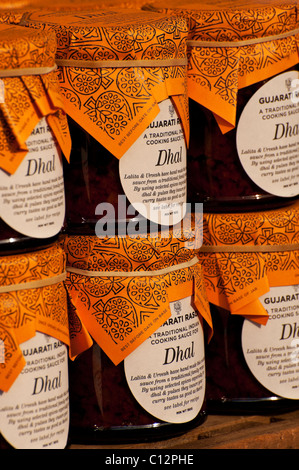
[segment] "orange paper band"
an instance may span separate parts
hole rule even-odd
[[[106,68],[145,67],[164,67],[183,66],[187,66],[187,59],[178,59],[174,59],[140,60],[106,60],[98,61],[78,60],[60,59],[56,59],[57,66],[70,67],[95,68]]]
[[[18,77],[28,75],[40,75],[47,74],[56,70],[57,69],[57,65],[55,65],[51,67],[33,67],[29,68],[13,69],[9,69],[5,70],[5,69],[0,70],[0,78],[9,77]]]
[[[80,320],[90,335],[110,358],[114,364],[118,364],[141,344],[169,318],[171,314],[169,302],[193,295],[195,278],[199,284],[198,277],[201,273],[194,264],[191,268],[180,269],[178,265],[176,270],[167,275],[141,276],[137,277],[125,276],[124,280],[116,276],[112,278],[98,277],[85,279],[74,274],[70,275],[66,284],[73,307]],[[201,296],[202,289],[197,291],[196,306],[200,307],[199,313],[211,324],[207,299]],[[83,334],[80,339],[85,341],[84,348],[88,342]],[[77,345],[73,349],[82,352],[76,340]],[[74,289],[74,284],[79,285],[78,290]],[[205,311],[201,308],[205,304]]]

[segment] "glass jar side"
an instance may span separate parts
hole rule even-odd
[[[72,149],[70,163],[64,162],[65,193],[66,203],[66,215],[65,230],[69,233],[76,233],[95,234],[95,225],[98,219],[96,216],[96,207],[101,203],[110,203],[113,216],[117,219],[117,212],[126,214],[127,206],[120,208],[118,204],[118,195],[124,195],[119,175],[118,167],[119,163],[117,158],[114,156],[92,136],[68,115],[68,120],[72,143]]]

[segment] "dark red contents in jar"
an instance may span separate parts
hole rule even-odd
[[[206,391],[207,407],[208,413],[234,412],[249,413],[265,412],[273,410],[277,412],[299,407],[299,401],[284,399],[277,396],[263,386],[253,375],[247,365],[243,354],[241,340],[241,335],[244,318],[241,316],[233,315],[228,311],[210,303],[211,312],[213,321],[214,333],[210,342],[206,347],[206,372],[207,382]]]
[[[143,441],[161,439],[180,434],[202,423],[205,419],[205,405],[197,417],[189,423],[177,424],[171,424],[160,421],[144,410],[135,399],[131,393],[127,384],[124,371],[123,363],[115,366],[105,353],[98,348],[98,354],[100,355],[101,371],[94,372],[93,365],[93,347],[69,363],[70,389],[70,441],[75,443],[118,442]]]
[[[188,189],[188,202],[204,202],[206,211],[222,211],[247,210],[264,210],[289,204],[294,198],[288,198],[271,195],[257,186],[246,173],[242,166],[237,152],[236,141],[237,123],[235,128],[223,135],[212,112],[190,98],[189,102],[190,120],[190,142],[187,161]],[[264,81],[238,90],[236,124],[239,119],[245,105],[252,96],[266,81]]]
[[[118,195],[124,195],[119,175],[119,160],[113,155],[77,123],[68,117],[70,132],[72,140],[72,150],[69,164],[65,162],[64,167],[65,192],[66,202],[66,224],[67,230],[79,228],[85,226],[86,231],[88,224],[93,229],[95,222],[102,217],[96,214],[96,207],[101,203],[108,203],[112,205],[115,212],[115,216],[126,214],[127,208],[126,202],[121,208],[119,205]]]
[[[6,450],[13,449],[13,447],[6,441],[4,437],[0,434],[0,450]]]
[[[46,239],[42,239],[34,238],[23,235],[16,231],[5,223],[1,218],[0,220],[0,255],[7,255],[12,253],[16,254],[21,252],[39,248],[39,247],[43,247],[52,243],[57,239],[59,234],[52,237]]]

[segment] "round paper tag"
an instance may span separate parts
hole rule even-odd
[[[255,378],[267,389],[279,396],[290,399],[299,399],[299,290],[299,286],[285,286],[281,287],[272,287],[268,293],[259,298],[270,316],[266,325],[259,325],[248,320],[244,321],[242,333],[242,344],[244,356],[248,366]]]
[[[299,195],[299,127],[298,120],[299,112],[298,83],[299,71],[289,71],[281,74],[271,79],[264,85],[250,98],[243,111],[238,122],[236,142],[240,161],[244,169],[253,182],[268,193],[282,197],[293,197]]]
[[[35,128],[26,143],[29,151],[13,175],[8,174],[0,169],[0,216],[6,224],[21,234],[35,238],[49,238],[59,233],[63,224],[65,215],[65,200],[62,158],[59,152],[51,131],[44,117]]]
[[[185,215],[186,191],[186,144],[180,120],[171,101],[167,99],[159,104],[160,110],[159,114],[145,131],[122,157],[119,164],[120,177],[125,194],[132,206],[145,218],[158,224],[170,226],[180,222]]]
[[[172,423],[181,423],[190,421],[196,417],[201,409],[205,394],[205,364],[203,330],[197,314],[191,306],[191,298],[186,298],[170,303],[172,315],[162,326],[124,360],[126,378],[132,394],[142,407],[152,415],[161,420]]]
[[[47,335],[37,332],[35,336],[21,345],[22,352],[26,360],[26,365],[11,387],[8,392],[3,392],[0,396],[0,432],[9,443],[16,449],[64,449],[67,442],[69,427],[68,363],[68,353],[66,345]]]

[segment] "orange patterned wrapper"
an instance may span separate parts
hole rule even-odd
[[[1,344],[4,348],[4,362],[0,363],[0,390],[6,392],[20,373],[26,363],[20,348],[20,344],[35,336],[36,331],[49,335],[69,345],[69,331],[67,307],[67,294],[64,284],[65,274],[65,255],[58,243],[47,248],[24,254],[8,255],[0,258],[0,334]]]
[[[15,24],[19,24],[24,14],[30,12],[43,9],[51,11],[56,10],[61,11],[65,10],[69,11],[106,9],[110,8],[119,10],[122,9],[136,9],[140,10],[144,4],[144,0],[109,0],[105,1],[95,0],[84,1],[80,0],[52,0],[50,6],[48,0],[24,0],[20,0],[19,4],[16,4],[14,8],[9,7],[8,4],[0,5],[0,23]]]
[[[64,110],[63,98],[61,93],[55,65],[56,38],[53,33],[28,29],[13,25],[0,24],[0,149],[0,168],[10,174],[14,173],[28,151],[26,141],[42,117],[46,117],[48,123],[65,157],[69,159],[71,144],[67,120]]]
[[[238,314],[262,324],[267,322],[268,315],[258,298],[269,291],[270,287],[297,285],[299,281],[299,202],[289,207],[271,211],[234,214],[205,214],[204,229],[204,240],[198,255],[204,271],[207,293],[210,302],[228,310],[233,314]]]
[[[299,17],[298,13],[297,0],[284,1],[280,2],[272,0],[246,3],[241,0],[225,1],[207,0],[203,2],[178,0],[173,0],[170,6],[161,2],[145,5],[144,8],[170,14],[176,14],[188,20],[190,33],[188,43],[188,93],[191,98],[213,112],[222,132],[227,132],[235,126],[238,89],[245,87],[266,79],[298,64],[299,60],[298,47],[298,25]]]
[[[118,237],[101,239],[95,236],[87,236],[67,235],[62,238],[62,245],[67,257],[67,268],[68,274],[66,282],[69,298],[70,335],[71,339],[70,355],[72,359],[92,345],[94,339],[116,366],[161,326],[171,315],[169,303],[192,295],[198,312],[205,320],[212,333],[212,326],[209,305],[206,294],[201,268],[196,255],[197,250],[183,237],[177,239],[173,233],[166,237]]]
[[[61,11],[65,10],[70,11],[86,10],[107,8],[116,4],[118,8],[128,8],[127,2],[120,3],[116,3],[112,0],[102,3],[97,0],[90,0],[86,1],[78,0],[52,0],[50,6],[48,0],[20,0],[15,6],[14,8],[10,8],[9,3],[0,4],[0,23],[14,24],[18,25],[21,21],[24,14],[30,12],[37,10],[40,12],[41,8],[43,11],[48,10],[53,12],[53,10]],[[132,0],[132,2],[136,3],[136,8],[140,0]]]
[[[189,121],[187,91],[187,60],[186,43],[188,31],[187,21],[176,17],[148,12],[107,9],[108,10],[72,11],[36,11],[23,15],[20,25],[44,29],[55,32],[58,42],[56,61],[59,67],[60,82],[65,101],[65,108],[70,117],[74,120],[114,155],[119,159],[126,152],[159,113],[159,102],[171,97],[181,120],[187,143],[189,139]]]

